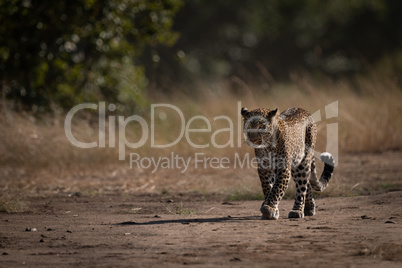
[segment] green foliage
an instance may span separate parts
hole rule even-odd
[[[67,109],[78,103],[103,100],[114,103],[122,111],[141,110],[147,102],[146,91],[149,87],[160,90],[176,89],[180,83],[217,76],[227,78],[236,76],[242,80],[269,87],[275,80],[285,80],[290,78],[293,71],[305,70],[317,77],[323,74],[336,77],[360,73],[375,68],[401,82],[402,63],[401,50],[402,1],[384,0],[345,0],[329,1],[307,0],[204,1],[162,0],[2,0],[0,4],[0,85],[3,96],[16,101],[24,107],[36,110],[48,110],[55,106]]]
[[[125,111],[141,108],[146,102],[144,95],[148,82],[144,74],[144,70],[138,60],[145,48],[160,45],[170,46],[177,40],[178,34],[172,31],[173,17],[181,5],[180,0],[161,0],[157,1],[139,0],[65,0],[57,1],[35,0],[5,0],[0,2],[0,79],[2,83],[2,91],[6,93],[7,97],[18,101],[26,107],[43,110],[48,109],[54,104],[67,109],[78,103],[103,100],[114,103]]]
[[[186,215],[192,215],[197,213],[194,210],[190,209],[184,208],[182,204],[181,205],[177,205],[174,213],[171,214]]]
[[[229,201],[235,201],[254,200],[264,200],[264,196],[262,190],[259,189],[257,192],[244,189],[246,190],[241,191],[237,191],[233,193],[230,194],[226,199]]]
[[[386,189],[394,189],[398,187],[394,184],[392,183],[380,183],[381,188]]]
[[[23,212],[28,211],[29,207],[26,203],[26,202],[22,200],[21,196],[15,196],[17,195],[12,196],[9,194],[2,194],[0,197],[0,212],[14,213],[19,212]]]

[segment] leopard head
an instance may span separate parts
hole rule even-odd
[[[250,111],[244,106],[241,110],[241,114],[244,120],[244,125],[243,130],[246,137],[246,142],[251,146],[255,148],[260,148],[265,147],[273,142],[274,132],[275,132],[278,113],[278,109],[271,110],[263,108]]]

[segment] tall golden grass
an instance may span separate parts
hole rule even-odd
[[[196,89],[192,97],[179,93],[167,96],[158,95],[151,97],[151,103],[166,103],[174,105],[182,111],[187,124],[192,116],[204,116],[211,124],[211,132],[189,134],[192,142],[199,144],[209,144],[209,147],[198,149],[190,146],[184,137],[174,146],[167,148],[151,148],[149,138],[144,146],[136,149],[126,148],[126,161],[118,161],[118,146],[109,149],[108,141],[109,129],[106,128],[106,148],[81,149],[74,146],[67,140],[64,129],[64,116],[44,116],[36,118],[29,114],[18,114],[7,111],[0,116],[0,188],[3,192],[13,190],[28,190],[32,192],[61,192],[84,191],[90,194],[108,191],[125,191],[129,192],[174,190],[179,191],[210,191],[254,192],[260,188],[255,169],[190,169],[184,173],[177,169],[158,170],[155,174],[148,169],[129,168],[129,153],[135,153],[149,157],[169,156],[171,152],[184,157],[190,157],[197,153],[202,153],[208,156],[228,157],[232,161],[236,154],[243,155],[249,152],[252,157],[254,152],[242,141],[239,147],[238,138],[239,102],[250,109],[259,107],[276,108],[282,111],[290,107],[301,107],[313,113],[320,110],[323,119],[318,123],[319,131],[317,143],[317,151],[326,151],[326,123],[338,123],[339,127],[338,143],[340,155],[350,153],[377,152],[402,149],[402,118],[400,114],[402,110],[402,90],[395,81],[382,77],[357,77],[351,82],[343,80],[337,82],[329,81],[314,82],[310,78],[293,76],[293,83],[283,84],[276,84],[265,90],[242,82],[234,94],[226,82],[204,85]],[[155,141],[159,144],[164,144],[174,141],[180,133],[181,125],[177,113],[170,109],[159,109],[155,116]],[[92,115],[86,118],[81,116],[73,120],[73,134],[81,141],[96,141],[98,137],[98,126]],[[234,147],[217,148],[211,145],[211,137],[214,132],[230,127],[227,120],[213,120],[222,115],[233,120]],[[138,141],[143,131],[138,124],[131,123],[127,128],[125,134],[132,143]],[[339,105],[338,117],[325,120],[325,106],[336,101]],[[217,143],[222,145],[230,140],[232,134],[228,131],[223,131],[215,136]],[[207,123],[200,119],[193,122],[189,128],[207,128]],[[149,112],[141,115],[150,125],[151,117]],[[338,185],[336,192],[343,187]]]

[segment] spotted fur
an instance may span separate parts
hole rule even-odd
[[[310,114],[306,111],[300,108],[294,108],[288,109],[279,114],[278,109],[273,110],[265,109],[258,109],[250,111],[244,107],[241,111],[244,121],[244,131],[247,143],[254,148],[256,157],[258,160],[258,171],[265,199],[260,209],[264,219],[278,219],[279,215],[278,205],[284,195],[289,183],[291,176],[296,183],[296,193],[295,202],[293,208],[289,213],[288,218],[302,218],[305,216],[313,216],[315,213],[315,205],[312,190],[323,191],[331,178],[334,170],[334,160],[331,154],[327,153],[321,154],[321,159],[324,163],[324,170],[319,180],[316,173],[314,151],[316,139],[316,125]]]

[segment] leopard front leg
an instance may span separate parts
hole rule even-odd
[[[267,198],[272,188],[274,181],[275,177],[275,173],[270,169],[265,168],[263,167],[259,167],[258,170],[259,177],[260,179],[263,192],[264,196],[264,199],[268,199]]]
[[[263,215],[263,218],[269,220],[277,220],[279,217],[279,213],[278,206],[288,186],[289,181],[291,172],[289,167],[284,169],[280,169],[275,172],[276,179],[271,190],[262,205],[260,209]]]

